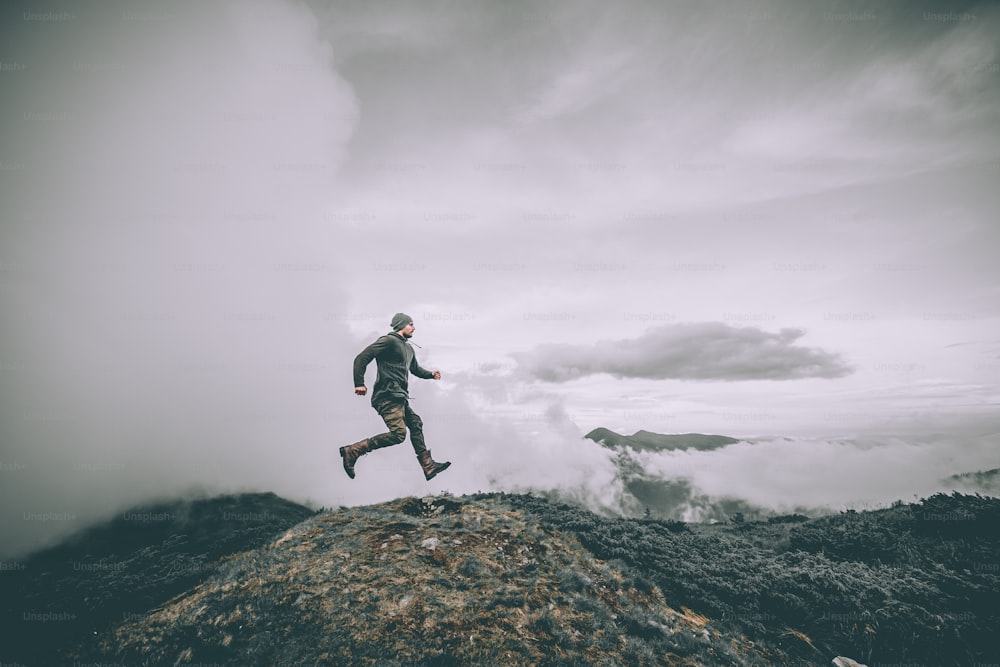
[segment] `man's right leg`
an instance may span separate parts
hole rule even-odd
[[[389,431],[369,438],[370,445],[372,450],[399,444],[405,440],[407,433],[407,429],[405,421],[405,404],[401,402],[384,402],[374,407],[383,419]]]
[[[351,479],[355,478],[354,466],[361,456],[373,450],[402,443],[406,436],[405,413],[404,403],[386,402],[375,407],[389,428],[388,432],[367,438],[351,445],[339,448],[345,471]]]

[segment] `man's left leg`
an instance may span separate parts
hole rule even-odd
[[[426,448],[424,439],[422,419],[412,410],[407,402],[405,406],[404,417],[405,424],[409,429],[411,443],[425,475],[425,479],[428,481],[450,466],[450,462],[435,462],[432,458],[430,451]]]
[[[344,470],[351,479],[355,479],[355,466],[359,458],[365,454],[378,449],[402,443],[406,436],[405,415],[405,410],[402,402],[384,401],[374,408],[383,419],[390,431],[364,439],[354,444],[339,448],[343,462]]]

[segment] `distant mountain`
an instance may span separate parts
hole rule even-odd
[[[719,435],[708,435],[695,433],[681,434],[661,434],[640,430],[630,436],[622,435],[605,428],[597,428],[588,433],[585,437],[612,449],[618,449],[622,447],[629,447],[637,451],[658,451],[694,449],[704,451],[716,449],[740,442],[738,439]]]
[[[944,480],[945,484],[959,491],[984,494],[996,496],[1000,496],[1000,468],[995,468],[990,470],[965,473],[950,476]]]
[[[640,430],[631,435],[624,435],[603,427],[592,430],[584,436],[615,453],[614,460],[620,481],[627,493],[620,509],[625,516],[645,516],[661,519],[702,522],[726,522],[737,513],[750,520],[763,520],[776,515],[773,510],[754,505],[743,499],[721,495],[709,496],[693,485],[690,479],[647,469],[647,453],[693,450],[700,451],[712,451],[745,441],[726,436],[695,433],[677,434],[662,434]],[[942,480],[940,490],[982,494],[1000,497],[1000,467],[990,470],[954,475]],[[795,513],[813,517],[829,514],[830,510],[822,507],[797,506],[787,510]]]
[[[665,479],[644,469],[639,453],[688,450],[710,451],[743,441],[727,436],[692,433],[682,434],[662,434],[641,430],[630,436],[619,434],[606,428],[596,428],[584,436],[615,452],[619,478],[634,501],[632,505],[653,518],[688,521],[726,521],[737,512],[750,519],[759,519],[774,515],[771,511],[756,507],[740,499],[719,497],[713,498],[697,492],[685,478]]]

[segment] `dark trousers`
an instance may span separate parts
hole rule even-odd
[[[385,401],[374,407],[389,428],[388,432],[373,436],[368,440],[372,450],[402,443],[405,439],[409,427],[411,443],[415,452],[418,456],[426,450],[423,431],[423,423],[421,419],[410,407],[408,401]]]

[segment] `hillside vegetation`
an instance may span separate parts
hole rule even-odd
[[[604,519],[577,507],[526,496],[513,497],[511,503],[536,515],[543,524],[574,534],[594,555],[659,586],[668,602],[729,623],[732,629],[806,660],[828,665],[833,656],[845,655],[870,664],[908,664],[934,666],[1000,664],[1000,529],[1000,498],[940,494],[916,504],[865,512],[850,511],[814,520],[799,516],[774,517],[767,521],[747,522],[738,514],[729,525],[709,525],[651,520]]]
[[[274,539],[274,535],[315,514],[314,510],[267,492],[150,504],[124,512],[102,525],[94,526],[52,548],[42,550],[0,573],[0,627],[4,627],[4,640],[0,649],[0,664],[43,665],[71,664],[70,654],[97,642],[112,628],[126,620],[143,617],[153,608],[210,577],[228,556],[258,548]]]
[[[5,626],[15,630],[0,659],[24,664],[413,665],[827,665],[842,655],[869,665],[966,666],[1000,664],[996,632],[1000,624],[1000,499],[954,494],[867,512],[848,512],[816,519],[793,515],[752,522],[737,514],[717,525],[601,517],[581,507],[531,495],[487,494],[402,499],[372,506],[314,512],[268,493],[185,504],[184,516],[143,527],[118,521],[27,560],[22,572],[3,572]],[[33,623],[23,615],[73,612],[75,624]]]

